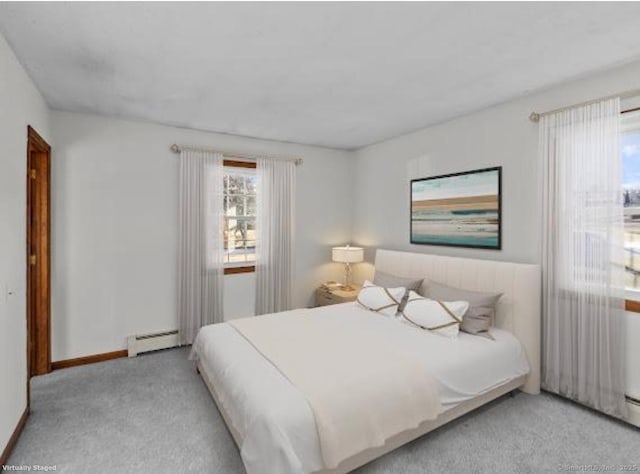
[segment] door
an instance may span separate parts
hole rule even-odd
[[[50,147],[33,128],[28,127],[27,164],[27,322],[28,340],[27,344],[28,376],[45,374],[51,371],[50,328],[50,151]]]

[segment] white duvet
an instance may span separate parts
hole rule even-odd
[[[217,324],[202,328],[193,344],[192,357],[199,359],[202,370],[214,381],[219,401],[242,439],[241,454],[248,473],[308,473],[323,469],[322,455],[313,413],[302,393],[295,387],[241,335],[230,324]],[[295,311],[333,312],[334,313],[367,312],[371,317],[370,331],[379,331],[390,341],[400,345],[415,356],[438,383],[440,402],[445,410],[528,373],[529,367],[522,346],[512,334],[504,330],[492,329],[493,340],[461,333],[457,339],[443,337],[367,311],[351,303]],[[327,351],[331,351],[331,343],[327,341]],[[357,340],[352,343],[357,351]]]

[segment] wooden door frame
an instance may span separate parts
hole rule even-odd
[[[27,131],[27,171],[26,182],[27,198],[26,207],[27,211],[26,262],[26,270],[27,340],[27,374],[28,408],[30,404],[30,379],[32,375],[51,372],[51,323],[50,319],[51,295],[50,286],[51,274],[50,270],[51,254],[51,222],[50,218],[51,198],[51,181],[50,177],[51,159],[51,146],[29,125]],[[46,235],[40,235],[38,242],[32,242],[32,225],[30,216],[33,204],[32,199],[33,186],[35,182],[33,173],[35,168],[32,157],[32,153],[44,153],[47,157],[43,176],[38,176],[46,181],[46,207],[39,212],[46,212]],[[34,269],[43,270],[46,283],[43,294],[45,311],[34,316],[32,281]],[[47,262],[44,266],[39,266],[32,265],[30,259],[33,244],[39,245],[43,243],[44,238],[46,242],[46,252],[42,255],[35,255],[42,262]],[[33,367],[34,348],[32,342],[33,337],[38,337],[38,359],[36,367]]]

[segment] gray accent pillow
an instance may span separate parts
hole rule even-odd
[[[463,320],[460,326],[460,330],[470,334],[488,338],[493,340],[493,338],[489,332],[494,315],[494,311],[487,308],[476,308],[470,307],[463,317]]]
[[[398,309],[399,312],[403,311],[409,296],[409,291],[414,291],[418,292],[424,279],[415,279],[404,277],[394,275],[376,270],[374,275],[373,284],[386,288],[392,288],[403,287],[407,289],[402,299]]]
[[[462,289],[450,286],[430,280],[425,286],[423,296],[433,299],[443,301],[465,301],[469,302],[469,308],[463,317],[463,321],[459,330],[472,334],[491,338],[488,332],[493,322],[496,306],[503,293],[491,293],[474,291]]]

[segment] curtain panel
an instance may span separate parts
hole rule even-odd
[[[184,150],[180,152],[179,205],[178,296],[179,336],[181,344],[191,344],[201,326],[223,321],[223,280],[224,274],[223,223],[223,159],[222,154],[198,151]]]
[[[294,261],[296,170],[296,166],[293,162],[268,159],[257,159],[258,184],[259,188],[257,200],[256,245],[256,315],[288,310],[292,308]]]
[[[543,278],[543,335],[542,386],[547,390],[567,397],[606,413],[622,418],[626,416],[624,376],[625,365],[624,300],[624,256],[621,157],[619,148],[620,132],[620,99],[611,99],[541,117],[539,133],[539,145],[543,182],[542,260]]]

